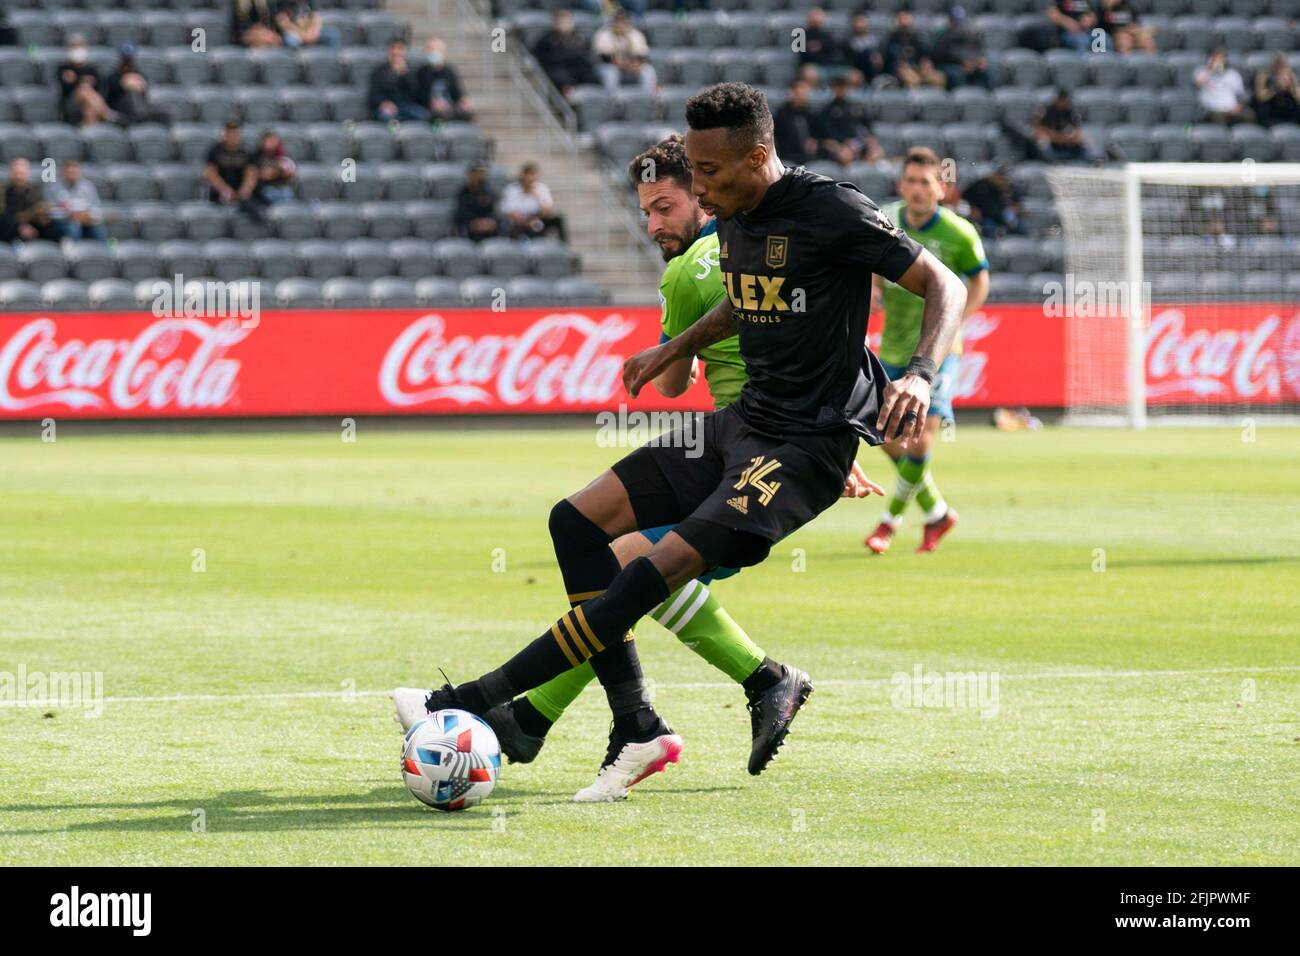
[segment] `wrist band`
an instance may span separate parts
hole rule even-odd
[[[905,374],[914,374],[923,379],[928,383],[932,383],[938,368],[935,362],[927,358],[914,356],[907,365],[905,370]]]

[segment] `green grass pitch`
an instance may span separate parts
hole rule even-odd
[[[178,435],[62,434],[54,444],[12,435],[0,442],[0,673],[102,672],[103,716],[48,706],[0,708],[0,861],[9,864],[1087,864],[1290,864],[1300,863],[1300,506],[1300,429],[1174,429],[1139,433],[1075,430],[1006,434],[972,424],[938,447],[936,478],[963,521],[934,556],[913,554],[920,527],[915,510],[888,557],[870,558],[860,543],[880,512],[880,501],[843,501],[715,593],[770,654],[808,669],[819,686],[775,763],[760,779],[744,773],[750,733],[742,693],[649,620],[637,631],[659,709],[686,741],[682,763],[643,783],[624,804],[573,805],[571,794],[590,780],[604,751],[608,710],[593,687],[557,727],[536,764],[505,767],[496,794],[479,808],[453,815],[425,810],[404,792],[387,687],[478,676],[544,630],[564,607],[546,531],[547,509],[621,454],[596,445],[592,429],[381,432],[362,422],[354,444],[331,432]],[[894,674],[971,673],[998,682],[997,708],[898,705]],[[863,446],[859,457],[871,477],[893,484],[882,455]]]

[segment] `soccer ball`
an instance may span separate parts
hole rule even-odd
[[[412,724],[405,734],[402,759],[402,775],[407,788],[418,800],[438,810],[455,811],[474,806],[487,797],[495,787],[501,763],[500,745],[494,731],[481,718],[462,710],[446,708]]]

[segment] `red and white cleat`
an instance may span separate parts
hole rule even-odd
[[[927,523],[924,527],[923,541],[917,549],[917,553],[927,553],[936,551],[941,539],[959,522],[959,514],[950,507],[943,518],[931,523]]]
[[[663,771],[668,763],[678,763],[683,747],[682,738],[668,731],[643,742],[621,742],[612,738],[607,763],[602,767],[593,783],[575,794],[574,802],[610,802],[627,798],[631,787],[653,774]]]
[[[894,532],[894,528],[886,522],[882,521],[877,527],[865,540],[865,546],[874,553],[883,554],[887,552],[890,546]]]

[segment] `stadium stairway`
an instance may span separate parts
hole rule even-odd
[[[557,211],[565,217],[569,245],[582,261],[582,276],[609,290],[616,304],[656,304],[661,263],[654,244],[649,241],[623,193],[608,182],[597,153],[580,148],[576,134],[555,118],[541,93],[529,82],[513,52],[493,52],[493,24],[486,0],[387,0],[385,8],[412,26],[412,60],[430,35],[438,35],[446,41],[448,60],[455,66],[474,105],[476,123],[494,145],[494,161],[514,174],[525,160],[540,163],[542,179],[552,192]]]

